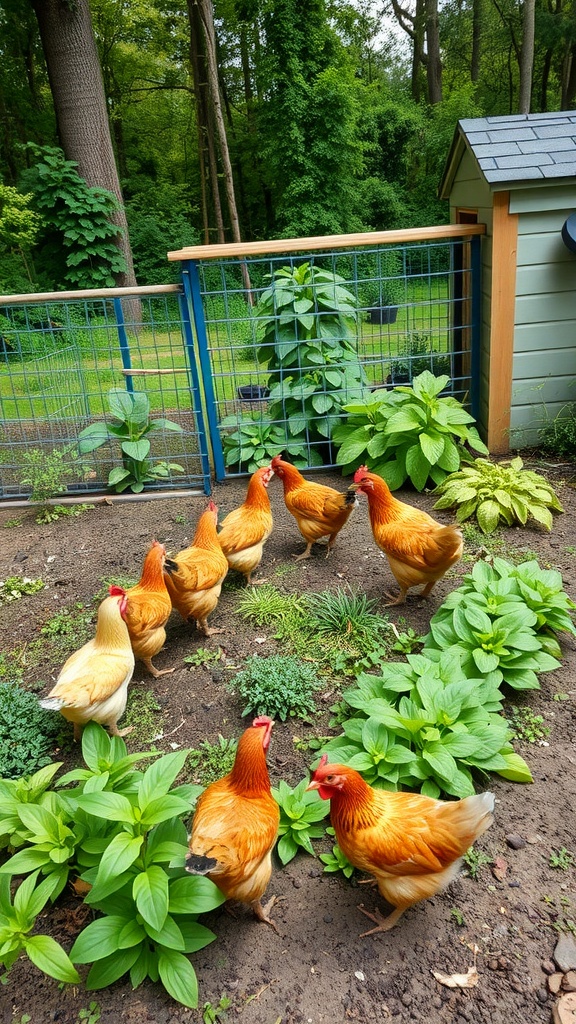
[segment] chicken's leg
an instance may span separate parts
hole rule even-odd
[[[173,668],[162,670],[158,670],[152,663],[151,658],[142,658],[142,662],[150,674],[156,679],[168,674],[172,674],[175,670],[175,668]]]
[[[405,908],[396,908],[392,913],[385,917],[380,912],[376,907],[373,913],[366,910],[362,904],[357,907],[363,914],[376,923],[376,927],[365,932],[361,933],[359,937],[363,937],[380,932],[384,932],[389,930],[395,925],[402,914]]]
[[[111,722],[103,723],[108,725],[110,735],[115,736],[122,737],[127,735],[133,731],[134,726],[129,726],[119,730],[115,721]]]
[[[277,901],[277,897],[274,896],[265,904],[263,906],[260,899],[253,901],[251,905],[254,915],[258,920],[271,926],[278,935],[280,934],[274,921],[270,917],[270,912],[273,906]]]
[[[385,596],[389,597],[391,599],[389,601],[385,602],[384,607],[389,607],[401,605],[405,603],[406,599],[407,589],[400,587],[400,593],[395,597],[391,594],[387,593]]]
[[[206,618],[202,619],[196,619],[197,628],[207,637],[217,634],[225,632],[224,628],[209,627]]]
[[[293,554],[292,557],[294,561],[298,561],[310,558],[311,554],[312,542],[308,542],[305,551],[299,555]]]

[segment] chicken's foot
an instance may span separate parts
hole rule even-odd
[[[385,602],[384,607],[391,607],[401,605],[405,603],[406,599],[406,590],[401,590],[399,594],[395,596],[389,593],[384,594],[387,597],[391,599],[389,601]]]
[[[109,731],[110,735],[114,736],[123,737],[129,734],[134,730],[134,726],[129,726],[119,730],[116,723],[108,723]]]
[[[197,620],[197,628],[207,637],[225,632],[224,628],[208,627],[207,620]]]
[[[175,670],[175,668],[166,669],[162,670],[158,670],[152,663],[151,659],[142,659],[142,662],[146,668],[149,673],[156,679],[168,674],[172,674]]]
[[[395,925],[402,914],[404,908],[396,908],[392,913],[385,917],[380,912],[377,908],[372,912],[367,911],[361,903],[358,908],[363,914],[376,923],[376,927],[362,933],[361,932],[359,937],[363,937],[381,932],[389,931]]]
[[[278,935],[281,935],[275,923],[269,916],[272,908],[276,903],[280,901],[281,897],[274,896],[265,904],[263,906],[259,898],[251,904],[254,915],[258,920],[271,926]]]
[[[311,554],[312,542],[309,542],[304,552],[300,555],[292,554],[293,561],[299,561],[310,558]]]

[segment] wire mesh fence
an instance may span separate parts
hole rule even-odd
[[[34,301],[34,297],[16,303],[2,302],[0,309],[0,482],[2,497],[24,497],[34,491],[34,482],[49,477],[65,491],[82,494],[105,490],[112,472],[119,481],[115,489],[142,490],[131,478],[141,472],[148,490],[199,487],[209,491],[209,464],[197,380],[186,309],[180,288],[163,287],[120,296],[110,292],[84,299],[80,297]],[[136,420],[128,423],[129,407],[125,406],[122,423],[114,406],[115,394],[140,395]],[[102,424],[100,445],[82,452],[78,436],[87,428]],[[122,478],[130,459],[121,447],[123,441],[141,447],[132,451],[131,476]]]
[[[374,391],[408,384],[425,369],[450,378],[445,390],[471,407],[475,402],[472,369],[478,323],[474,313],[479,290],[479,261],[473,251],[480,241],[479,236],[369,248],[188,261],[192,297],[197,311],[197,335],[211,372],[208,412],[217,476],[249,472],[271,456],[284,450],[299,466],[334,466],[337,455],[334,430],[347,417],[346,407]]]

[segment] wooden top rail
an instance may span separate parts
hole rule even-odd
[[[369,248],[379,245],[401,244],[405,242],[423,242],[456,238],[467,238],[473,235],[483,235],[487,232],[485,224],[453,225],[448,224],[439,226],[387,231],[288,239],[192,246],[166,253],[169,261],[200,259],[204,260],[234,257],[258,256],[271,254],[360,247]]]
[[[0,296],[0,306],[25,303],[57,302],[67,300],[77,300],[101,298],[108,299],[116,297],[140,297],[150,295],[173,294],[181,293],[182,287],[178,284],[171,285],[142,286],[78,290],[74,291],[64,291],[41,293],[29,293]]]

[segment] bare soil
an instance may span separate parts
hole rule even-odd
[[[200,1002],[217,1006],[223,993],[233,1002],[223,1021],[247,1024],[329,1024],[427,1021],[436,1024],[538,1024],[549,1021],[555,996],[549,995],[543,966],[550,962],[563,921],[575,918],[576,871],[553,869],[549,864],[551,850],[576,850],[575,645],[570,637],[563,641],[563,667],[541,677],[541,690],[513,700],[543,715],[550,732],[546,745],[520,743],[516,746],[532,767],[534,784],[526,787],[493,776],[489,783],[497,798],[494,826],[475,845],[492,860],[505,859],[506,877],[498,881],[487,864],[480,868],[477,880],[462,875],[446,892],[411,909],[390,933],[359,938],[368,925],[357,904],[383,905],[373,890],[322,872],[322,862],[302,853],[284,869],[277,860],[268,892],[282,898],[274,912],[280,936],[239,907],[234,918],[221,907],[204,919],[219,939],[192,957],[200,985]],[[83,601],[91,607],[105,580],[120,575],[137,578],[150,539],[157,536],[173,553],[189,543],[205,497],[97,505],[83,516],[40,527],[30,511],[0,510],[0,579],[17,574],[45,580],[45,590],[0,609],[3,653],[27,646],[57,611]],[[226,632],[206,640],[173,614],[165,650],[155,659],[159,668],[176,665],[175,674],[153,681],[138,663],[131,690],[134,696],[152,690],[161,709],[157,714],[158,749],[169,750],[173,744],[197,748],[204,739],[238,736],[246,725],[238,701],[226,688],[231,672],[218,666],[189,669],[182,658],[200,648],[223,647],[228,662],[237,665],[250,653],[272,653],[279,647],[269,632],[246,623],[235,611],[243,583],[230,579],[211,621]],[[285,591],[319,591],[352,583],[383,604],[383,593],[394,583],[386,561],[373,542],[365,504],[356,509],[329,560],[318,545],[311,560],[293,565],[290,554],[304,550],[295,522],[284,507],[280,482],[274,479],[269,487],[276,522],[259,573]],[[202,1022],[202,1010],[190,1011],[173,1002],[160,987],[146,983],[134,992],[126,981],[96,993],[55,983],[25,960],[18,961],[0,992],[0,1024],[30,1016],[31,1024],[75,1024],[80,1010],[97,1001],[103,1024]],[[541,563],[559,568],[568,592],[576,597],[576,496],[570,483],[557,481],[565,508],[551,535],[537,527],[502,531],[503,553],[515,547],[536,553]],[[276,725],[268,761],[273,785],[283,778],[293,785],[305,776],[313,755],[296,750],[293,739],[327,731],[328,706],[338,698],[338,683],[333,683],[317,723],[308,727],[294,719]],[[85,908],[70,892],[39,923],[68,949],[85,921]],[[392,621],[426,633],[430,616],[459,581],[455,573],[436,587],[427,603],[412,599],[404,608],[389,609]],[[25,685],[50,687],[61,666],[48,646],[46,658],[25,666]],[[436,982],[431,971],[464,972],[472,965],[475,944],[480,983],[472,989],[452,990]],[[246,480],[233,480],[215,487],[221,517],[243,500]],[[402,491],[399,498],[431,511],[433,498]],[[322,474],[316,478],[344,490],[345,482],[338,476]],[[514,851],[505,839],[515,833],[526,843]],[[457,571],[468,572],[475,551],[470,549]],[[63,754],[67,763],[79,762],[79,750]],[[317,843],[318,853],[329,849],[328,843]],[[129,749],[142,749],[128,736]]]

